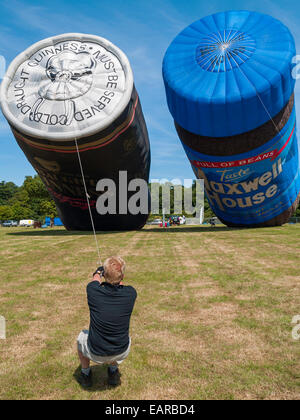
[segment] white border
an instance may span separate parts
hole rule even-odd
[[[89,136],[101,131],[107,127],[124,111],[130,100],[133,88],[133,73],[127,56],[117,47],[105,38],[93,35],[76,33],[67,33],[42,40],[32,45],[14,59],[8,68],[0,87],[0,104],[3,113],[9,123],[19,131],[30,136],[49,140],[60,141],[72,140]],[[10,110],[7,103],[7,91],[18,67],[40,49],[52,45],[65,41],[74,41],[72,40],[84,42],[95,42],[101,45],[117,57],[121,63],[125,76],[125,91],[120,101],[117,105],[113,113],[102,121],[96,124],[91,127],[66,133],[65,132],[57,133],[48,133],[35,128],[30,128],[24,123],[19,121]]]

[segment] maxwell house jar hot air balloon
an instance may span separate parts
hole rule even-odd
[[[207,198],[215,214],[228,226],[272,226],[284,224],[294,212],[299,202],[300,178],[293,89],[295,81],[292,77],[292,59],[295,54],[295,45],[289,30],[279,21],[267,15],[246,11],[228,11],[205,17],[183,30],[172,42],[165,55],[163,66],[163,73],[169,109],[174,119],[177,131],[196,176],[204,179]]]
[[[144,225],[148,216],[148,205],[146,210],[137,214],[130,214],[122,203],[121,211],[116,199],[115,214],[99,214],[96,201],[102,193],[96,191],[98,180],[109,178],[119,187],[119,172],[127,172],[123,187],[127,188],[130,181],[139,178],[148,182],[150,162],[150,151],[147,130],[138,96],[133,83],[132,71],[128,60],[123,52],[107,40],[93,35],[66,34],[43,40],[33,45],[15,59],[10,66],[1,86],[1,106],[17,141],[32,165],[38,173],[54,199],[63,222],[67,229],[80,230],[88,230],[92,227],[79,163],[79,156],[81,160],[95,228],[101,230],[137,229]],[[127,203],[133,195],[135,191],[122,191]]]

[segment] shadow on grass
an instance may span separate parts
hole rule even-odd
[[[37,230],[33,229],[35,230],[26,231],[10,232],[6,234],[9,236],[39,236],[43,237],[52,236],[72,236],[93,235],[93,231],[70,231],[59,229],[61,230],[50,229],[52,230]],[[127,232],[125,231],[102,231],[96,233],[103,234],[107,234],[118,233]]]
[[[143,228],[142,233],[150,232],[161,233],[167,232],[174,233],[184,232],[193,233],[201,233],[212,232],[216,233],[224,231],[230,231],[239,230],[243,229],[244,230],[249,228],[232,228],[224,226],[214,227],[194,226],[190,226],[192,227],[180,227],[160,228],[161,227],[144,229]]]
[[[190,233],[216,233],[226,231],[242,230],[246,230],[250,228],[231,228],[223,226],[217,227],[212,227],[192,226],[190,227],[172,227],[164,229],[159,227],[145,228],[140,230],[136,230],[137,233],[146,235],[149,233],[156,233],[160,234],[185,232]],[[78,231],[56,230],[37,230],[12,232],[6,233],[9,236],[24,236],[31,237],[38,236],[42,237],[53,236],[72,236],[93,235],[93,231]],[[97,231],[97,234],[114,234],[121,233],[134,232],[131,230],[126,231],[124,230],[119,230],[117,231]]]
[[[88,388],[83,387],[79,382],[79,379],[81,371],[81,366],[79,365],[75,371],[74,370],[73,376],[77,383],[81,386],[82,390],[89,392],[102,391],[108,390],[110,389],[114,389],[121,385],[121,383],[117,386],[112,386],[108,385],[107,378],[107,365],[100,365],[92,366],[91,369],[93,377],[93,383],[92,387]]]

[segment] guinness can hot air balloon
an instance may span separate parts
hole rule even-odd
[[[292,60],[295,55],[295,45],[290,31],[279,21],[267,15],[246,11],[228,11],[206,17],[185,28],[172,42],[166,53],[163,64],[163,74],[169,109],[175,121],[176,129],[196,176],[204,179],[206,195],[215,214],[227,225],[245,227],[281,225],[289,220],[299,203],[300,177],[294,101],[293,93],[295,81],[292,76]]]
[[[132,72],[128,59],[122,51],[106,39],[94,35],[74,34],[62,35],[46,39],[33,45],[15,59],[10,66],[1,85],[1,105],[4,114],[20,147],[43,181],[55,201],[60,216],[66,228],[72,230],[91,230],[92,228],[84,186],[85,181],[95,227],[98,230],[121,230],[142,228],[148,218],[148,210],[133,215],[124,207],[120,210],[118,199],[119,195],[116,190],[116,205],[114,214],[100,214],[97,210],[97,200],[103,191],[96,191],[99,180],[108,179],[113,180],[118,191],[120,171],[127,176],[123,186],[126,190],[131,181],[138,178],[148,182],[150,163],[150,152],[148,135],[138,95],[134,86]],[[127,203],[134,194],[133,191],[122,191]],[[83,179],[80,168],[80,159],[84,173]]]

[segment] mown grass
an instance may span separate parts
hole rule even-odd
[[[0,312],[7,320],[7,340],[0,340],[0,399],[276,399],[298,399],[300,395],[299,350],[300,342],[292,339],[292,317],[300,313],[299,296],[299,247],[300,225],[286,225],[282,227],[248,230],[196,227],[177,227],[164,231],[159,228],[148,227],[140,231],[111,233],[98,233],[102,256],[121,255],[127,261],[126,281],[137,289],[138,297],[131,321],[132,352],[121,367],[122,385],[114,390],[106,385],[106,366],[93,366],[95,384],[90,391],[83,390],[75,380],[80,368],[76,353],[76,338],[81,329],[88,327],[89,319],[85,289],[95,267],[97,258],[93,236],[86,232],[67,232],[63,229],[44,230],[0,228]]]

